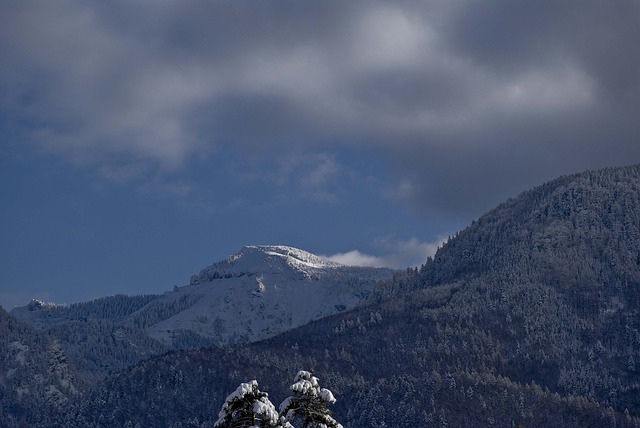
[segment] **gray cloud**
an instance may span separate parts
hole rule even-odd
[[[640,61],[637,1],[485,2],[281,2],[82,2],[69,0],[60,2],[13,2],[0,6],[0,48],[5,66],[0,69],[1,111],[17,137],[80,162],[99,163],[114,176],[121,158],[126,166],[146,162],[168,169],[178,170],[197,154],[215,156],[216,147],[231,145],[254,154],[264,150],[345,145],[384,152],[403,186],[401,195],[429,214],[475,216],[505,197],[556,175],[584,169],[639,161]]]

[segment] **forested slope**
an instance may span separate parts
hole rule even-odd
[[[521,194],[486,214],[452,239],[422,268],[417,280],[420,287],[479,277],[507,283],[520,283],[535,282],[552,286],[580,297],[578,309],[584,317],[599,318],[603,309],[600,304],[620,306],[636,305],[640,298],[640,171],[640,164],[630,167],[605,169],[563,177]]]
[[[511,426],[513,422],[531,426],[597,427],[608,426],[632,427],[640,421],[617,405],[597,401],[554,385],[565,365],[554,355],[545,356],[544,348],[533,356],[528,345],[518,346],[518,335],[523,326],[520,320],[511,321],[510,326],[497,328],[498,322],[491,309],[477,310],[485,302],[479,301],[472,317],[459,306],[472,295],[454,287],[443,286],[419,291],[369,307],[319,321],[263,342],[232,349],[196,350],[169,354],[140,364],[133,369],[109,378],[101,387],[66,413],[62,424],[66,426],[112,426],[138,423],[142,426],[211,426],[224,399],[241,382],[256,378],[274,401],[287,395],[286,387],[297,370],[311,368],[336,395],[335,417],[346,427],[461,426]],[[575,346],[572,335],[576,325],[559,326],[568,341],[567,347]],[[535,347],[540,348],[542,340],[538,339]],[[506,309],[492,309],[499,314]]]
[[[204,350],[169,354],[107,379],[105,384],[67,413],[66,425],[105,426],[130,422],[144,425],[209,426],[225,397],[241,382],[256,378],[272,396],[285,396],[284,389],[298,369],[312,369],[337,396],[336,418],[348,427],[417,426],[511,426],[519,422],[529,426],[596,427],[608,426],[629,427],[640,425],[640,338],[639,261],[640,166],[583,173],[560,178],[507,201],[452,238],[420,269],[406,271],[380,287],[377,303],[312,323],[264,342],[226,350]],[[139,407],[126,406],[135,396]]]
[[[76,380],[68,364],[66,355],[59,343],[42,334],[32,327],[17,320],[0,307],[0,427],[29,426],[35,424],[45,424],[71,399],[77,396],[79,391],[76,385]]]

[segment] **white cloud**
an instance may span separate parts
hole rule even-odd
[[[339,253],[329,256],[324,256],[329,260],[351,266],[383,267],[386,267],[386,261],[381,257],[372,256],[364,254],[357,250],[353,250],[343,253]]]
[[[426,262],[427,258],[434,255],[439,247],[444,243],[444,238],[434,242],[422,242],[415,238],[411,238],[405,241],[393,241],[391,237],[386,237],[379,240],[377,244],[385,250],[386,254],[379,256],[374,256],[362,253],[358,250],[353,250],[343,253],[339,253],[325,257],[330,260],[347,265],[357,266],[380,267],[387,267],[397,269],[401,269],[418,266]]]

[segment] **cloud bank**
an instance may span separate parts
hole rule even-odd
[[[196,158],[215,157],[219,150],[230,147],[253,156],[275,152],[324,150],[328,145],[381,152],[402,185],[398,196],[431,214],[452,215],[486,209],[507,195],[564,172],[640,161],[640,50],[639,3],[590,1],[486,2],[459,1],[339,2],[206,2],[191,0],[176,2],[119,1],[111,2],[68,0],[49,2],[27,0],[0,5],[0,50],[5,66],[0,68],[0,111],[7,144],[28,144],[84,165],[95,165],[108,176],[126,180],[133,167],[141,175],[157,170],[178,172]],[[308,176],[308,187],[317,187],[330,172],[331,163],[319,158],[318,169]]]

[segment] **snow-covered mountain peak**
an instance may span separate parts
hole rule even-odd
[[[230,258],[250,258],[253,254],[259,257],[279,257],[288,264],[295,267],[301,268],[301,267],[314,269],[333,268],[343,266],[339,263],[327,260],[306,251],[293,247],[281,245],[260,245],[256,246],[244,246],[241,252]]]
[[[224,260],[213,264],[202,270],[199,275],[194,275],[191,279],[191,284],[198,284],[211,281],[216,279],[238,277],[248,275],[261,275],[267,273],[273,274],[310,275],[328,269],[344,267],[342,264],[324,259],[306,251],[293,247],[281,245],[249,245],[242,248],[240,252],[230,256]]]
[[[12,311],[13,315],[33,325],[44,328],[69,322],[96,320],[102,325],[111,323],[115,326],[125,325],[133,329],[130,337],[138,343],[146,337],[172,348],[199,346],[223,346],[260,340],[318,319],[351,309],[366,300],[380,280],[390,278],[393,273],[391,269],[348,266],[337,263],[293,247],[278,245],[252,245],[244,247],[237,253],[207,267],[191,278],[191,283],[166,292],[161,295],[135,296],[110,296],[87,302],[68,305],[56,305],[37,301]],[[120,327],[108,336],[120,337]]]
[[[189,285],[175,288],[136,313],[137,318],[153,320],[146,325],[146,331],[151,337],[171,346],[180,347],[182,343],[189,343],[223,345],[259,340],[317,319],[350,309],[365,301],[379,280],[391,277],[393,270],[386,269],[346,266],[293,247],[278,245],[250,245],[242,248],[239,252],[211,265],[192,277]]]

